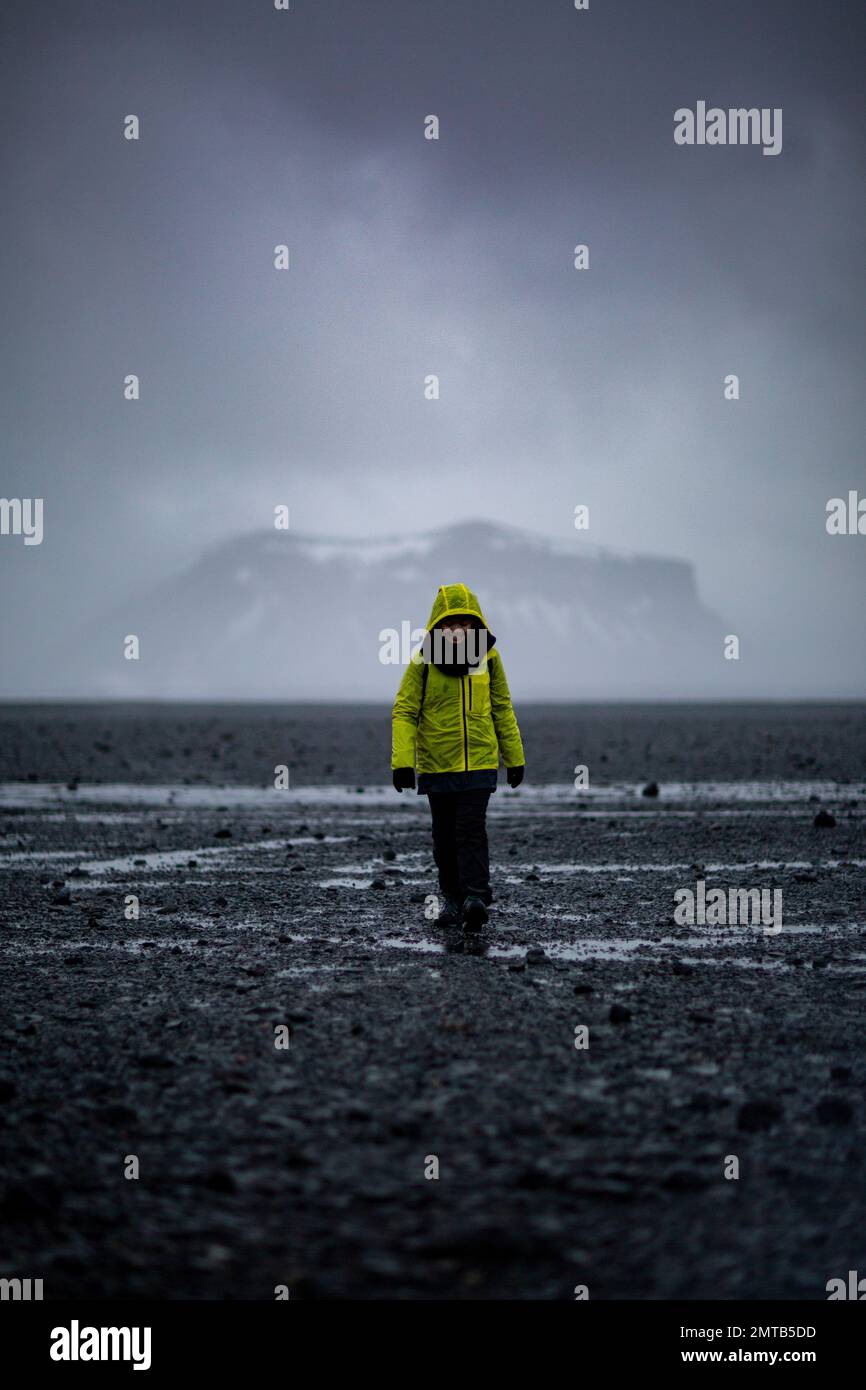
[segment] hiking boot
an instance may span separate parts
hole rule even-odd
[[[463,923],[466,928],[472,930],[479,930],[488,920],[488,913],[485,904],[481,898],[476,896],[467,896],[463,905]]]
[[[442,908],[434,924],[439,927],[453,927],[460,924],[461,916],[461,908],[459,902],[449,895],[445,895]]]

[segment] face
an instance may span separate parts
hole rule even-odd
[[[472,626],[472,621],[469,617],[451,616],[446,618],[439,624],[447,640],[454,642],[464,641],[466,634]]]

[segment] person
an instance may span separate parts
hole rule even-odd
[[[496,789],[500,755],[505,765],[509,787],[521,784],[525,770],[524,751],[501,656],[475,593],[463,584],[439,586],[421,644],[410,659],[401,681],[392,710],[392,777],[396,791],[415,788],[417,764],[417,793],[429,797],[435,862],[444,901],[436,925],[478,928],[488,920],[487,908],[492,903],[486,818],[489,797]]]

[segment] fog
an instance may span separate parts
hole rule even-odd
[[[210,547],[271,529],[276,505],[290,507],[292,529],[314,537],[407,536],[471,519],[527,528],[558,543],[681,560],[691,566],[700,605],[741,641],[737,695],[863,694],[865,536],[826,533],[827,501],[866,489],[862,456],[863,274],[862,15],[833,21],[806,3],[593,4],[582,14],[565,4],[295,4],[287,13],[235,3],[72,3],[58,11],[12,3],[4,9],[2,150],[5,189],[2,496],[44,499],[43,543],[0,535],[2,694],[51,695],[87,688],[87,668],[69,681],[70,650],[85,651],[95,625],[119,653],[125,612],[170,622],[173,603]],[[770,159],[755,147],[681,147],[673,141],[675,110],[698,103],[784,110],[784,146]],[[482,587],[469,542],[460,573],[418,575],[417,610],[397,615],[422,624],[437,584],[456,579]],[[626,646],[595,694],[641,690]],[[151,670],[139,688],[158,695],[189,688],[171,669]],[[722,662],[704,684],[722,699],[733,692]],[[371,633],[395,621],[385,595]],[[141,399],[124,400],[124,377],[139,376]],[[589,270],[573,269],[576,244],[589,245]],[[130,112],[142,122],[139,141],[122,138]],[[575,533],[575,506],[589,507],[589,531]],[[274,246],[289,246],[289,270],[274,269]],[[737,374],[741,398],[725,400],[724,378]],[[424,140],[424,118],[439,117],[439,140]],[[424,399],[429,375],[439,376],[439,400]],[[94,664],[93,693],[106,689]]]

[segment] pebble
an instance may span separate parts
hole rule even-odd
[[[851,1105],[847,1100],[837,1097],[830,1097],[821,1100],[816,1107],[815,1113],[819,1123],[826,1125],[849,1125],[853,1118],[853,1110]]]
[[[739,1130],[747,1132],[762,1132],[770,1129],[782,1119],[782,1107],[775,1102],[767,1100],[757,1100],[744,1103],[740,1108],[737,1118],[737,1126]]]

